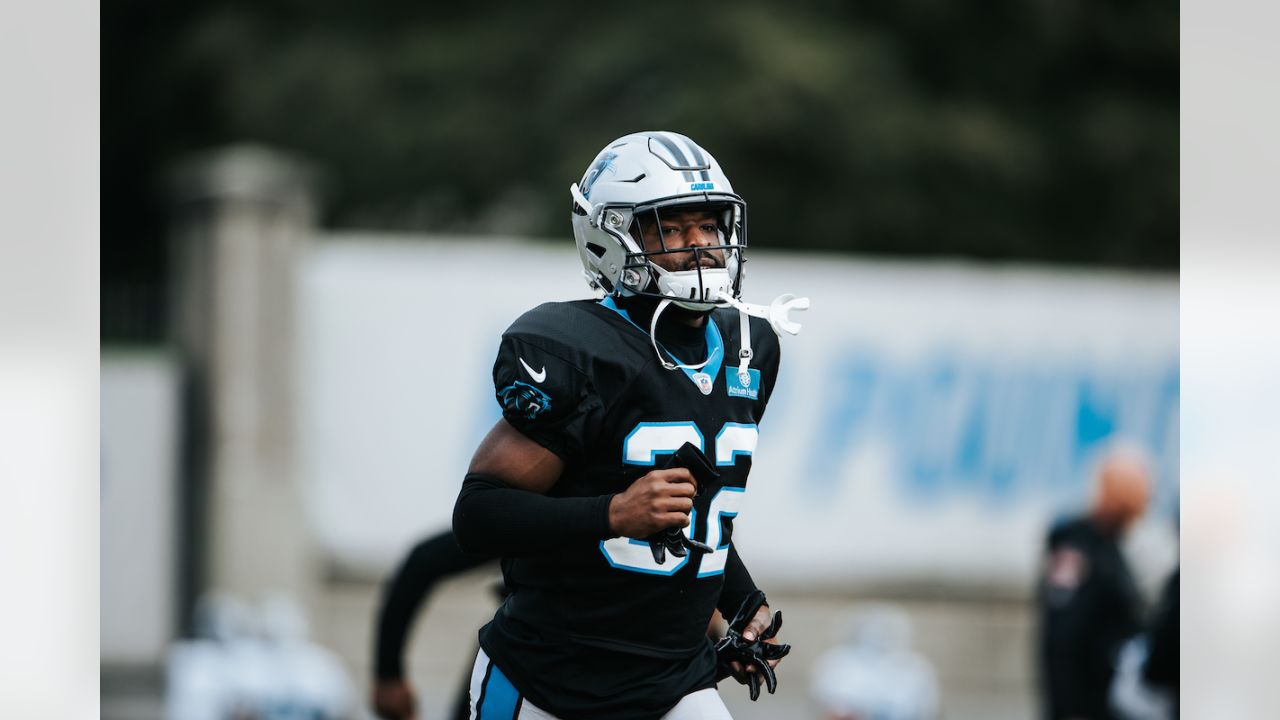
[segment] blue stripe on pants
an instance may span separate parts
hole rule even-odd
[[[495,664],[491,664],[489,677],[484,687],[481,707],[478,709],[477,720],[514,720],[519,705],[520,695],[508,679]]]

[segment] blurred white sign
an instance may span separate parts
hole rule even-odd
[[[841,586],[864,581],[1027,585],[1045,527],[1054,514],[1084,506],[1091,458],[1106,441],[1122,436],[1145,443],[1159,463],[1157,508],[1167,513],[1176,497],[1179,399],[1177,277],[936,263],[889,262],[753,252],[744,296],[759,303],[787,291],[812,298],[800,336],[783,336],[783,367],[761,433],[748,493],[735,536],[755,575],[794,583]],[[489,376],[500,333],[520,314],[543,301],[589,297],[572,244],[542,245],[475,238],[432,242],[338,237],[319,243],[303,272],[301,365],[303,466],[315,525],[328,552],[343,561],[383,568],[418,536],[445,528],[470,454],[498,415]]]

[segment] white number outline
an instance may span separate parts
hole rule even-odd
[[[715,441],[716,456],[715,461],[717,466],[731,466],[735,465],[739,456],[752,457],[758,442],[758,426],[753,423],[748,424],[732,422],[726,422],[717,434]],[[743,442],[741,447],[727,445],[721,441],[728,432],[735,442]],[[722,459],[721,454],[727,451],[727,457]],[[745,430],[752,431],[748,433],[739,432]]]

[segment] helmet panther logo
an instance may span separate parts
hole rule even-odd
[[[607,170],[613,170],[613,161],[618,157],[617,153],[611,152],[607,152],[600,159],[587,173],[580,186],[583,197],[589,199],[592,187],[602,174]]]
[[[531,420],[550,409],[551,401],[548,395],[538,388],[523,382],[517,381],[502,389],[499,394],[500,403],[509,412],[523,417],[527,420]]]

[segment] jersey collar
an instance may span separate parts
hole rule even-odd
[[[680,368],[691,382],[700,389],[702,385],[698,380],[698,375],[703,374],[709,375],[713,384],[720,373],[724,355],[724,345],[722,337],[717,325],[712,317],[708,315],[705,332],[705,336],[708,352],[708,363],[700,369],[696,370],[684,367]],[[619,307],[612,296],[607,296],[599,302],[605,307],[617,313],[631,325],[647,336],[648,332],[642,328],[632,320],[627,311]],[[661,347],[678,365],[687,365],[684,361],[669,351],[666,347]]]

